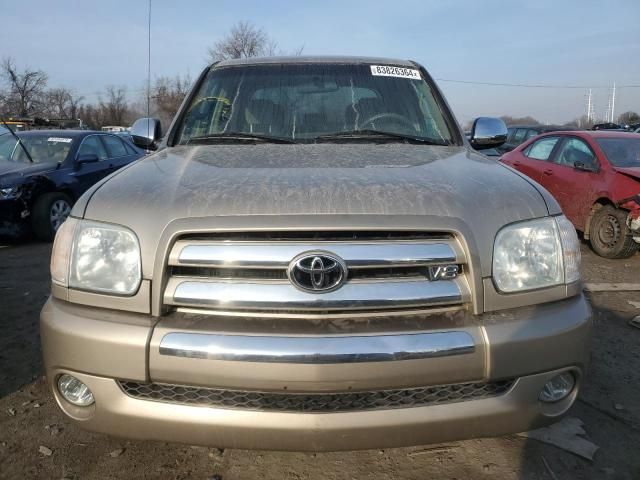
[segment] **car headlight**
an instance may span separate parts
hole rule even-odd
[[[0,188],[0,199],[14,199],[18,197],[20,193],[20,187],[18,186],[11,186],[13,187],[8,187]]]
[[[556,216],[516,223],[505,227],[499,231],[495,239],[493,261],[493,279],[498,289],[506,293],[530,290],[574,282],[580,280],[580,245],[573,225],[563,216]]]
[[[139,242],[134,233],[125,227],[77,219],[69,217],[57,231],[52,254],[51,273],[53,282],[66,287],[89,291],[120,295],[132,295],[137,291],[141,281],[141,262]]]

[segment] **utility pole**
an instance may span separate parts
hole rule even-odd
[[[606,121],[614,123],[615,115],[615,103],[616,87],[614,82],[608,98],[608,101],[606,113]]]
[[[592,89],[589,89],[589,91],[587,97],[587,110],[586,114],[587,118],[587,122],[595,122],[595,116],[593,103],[592,98]]]
[[[614,122],[615,101],[616,90],[616,86],[614,81],[613,86],[612,94],[611,109],[611,118],[610,122]]]

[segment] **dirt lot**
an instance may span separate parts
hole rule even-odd
[[[589,439],[600,446],[593,463],[549,445],[515,436],[454,442],[444,445],[375,451],[317,454],[258,452],[212,449],[154,442],[131,442],[85,432],[67,422],[58,411],[44,386],[39,346],[38,313],[49,292],[48,268],[50,245],[44,244],[0,246],[0,431],[0,478],[93,479],[119,478],[218,479],[382,479],[401,478],[414,479],[437,478],[455,479],[486,478],[564,479],[569,478],[609,479],[640,479],[640,330],[627,325],[627,320],[640,313],[640,307],[629,302],[640,302],[640,292],[592,293],[590,297],[594,310],[595,329],[592,348],[592,365],[584,388],[570,415],[582,420]],[[630,260],[610,261],[599,259],[583,246],[584,279],[588,282],[640,282],[640,254]]]

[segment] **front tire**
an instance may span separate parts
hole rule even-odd
[[[591,221],[589,233],[590,242],[593,249],[597,254],[605,258],[616,259],[628,258],[634,255],[638,249],[638,245],[633,239],[626,221],[628,212],[616,208],[610,205],[604,205],[595,212]]]
[[[68,195],[58,192],[44,194],[37,198],[32,211],[32,226],[35,236],[39,239],[45,241],[52,241],[57,230],[71,213],[72,201]]]

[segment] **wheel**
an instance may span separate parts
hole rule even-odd
[[[591,221],[589,233],[590,241],[593,250],[599,255],[605,258],[617,259],[630,257],[635,254],[638,249],[638,245],[633,239],[631,235],[626,221],[628,212],[616,208],[610,205],[604,205],[595,212]]]
[[[55,192],[44,194],[37,198],[32,211],[32,227],[36,237],[41,240],[48,241],[52,241],[57,230],[71,213],[72,201],[66,194]]]

